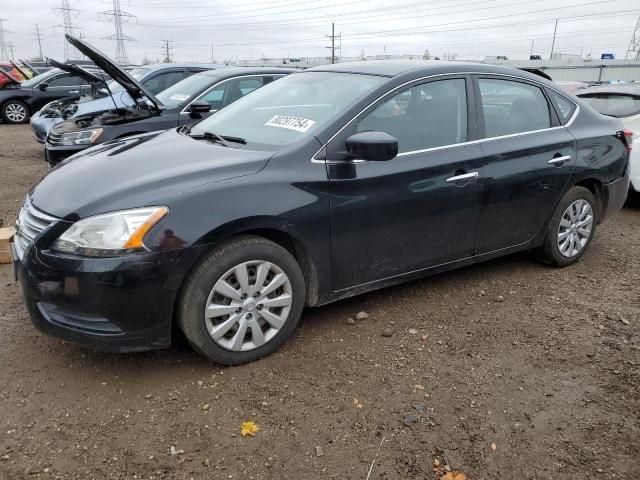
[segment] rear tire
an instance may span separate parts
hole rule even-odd
[[[305,284],[302,272],[294,257],[283,247],[262,237],[242,236],[231,240],[219,246],[205,256],[190,275],[181,294],[177,315],[178,325],[193,348],[202,355],[219,364],[236,365],[253,361],[272,353],[290,337],[297,325],[305,303]]]
[[[0,113],[4,122],[11,124],[20,124],[29,122],[30,115],[29,108],[24,102],[17,100],[9,100],[3,104]]]
[[[599,213],[597,200],[587,188],[574,186],[566,193],[557,206],[547,226],[544,242],[539,252],[541,259],[557,267],[566,267],[578,261],[586,251],[594,235]]]

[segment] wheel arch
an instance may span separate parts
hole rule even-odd
[[[606,190],[602,182],[595,178],[584,178],[574,183],[574,186],[586,188],[588,190],[593,194],[596,199],[598,203],[597,208],[598,208],[597,217],[599,223],[602,217],[603,212],[606,211],[607,201]]]

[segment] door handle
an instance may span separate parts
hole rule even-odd
[[[69,91],[68,92],[68,93],[72,94],[76,94],[81,92],[78,90],[71,90]]]
[[[446,182],[451,183],[459,182],[474,179],[478,177],[479,176],[479,172],[475,171],[454,176],[446,179]]]
[[[560,166],[566,162],[571,160],[571,155],[564,155],[566,156],[561,156],[552,158],[552,159],[547,162],[548,164],[553,165]]]

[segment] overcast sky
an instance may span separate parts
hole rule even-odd
[[[152,61],[163,59],[161,39],[172,40],[174,61],[211,61],[212,57],[217,61],[239,58],[327,56],[332,21],[337,34],[342,33],[342,56],[394,54],[422,54],[427,48],[434,57],[456,53],[460,59],[476,59],[491,55],[506,55],[512,59],[528,58],[534,40],[533,53],[549,57],[555,19],[559,18],[555,52],[592,54],[595,59],[603,52],[612,52],[623,59],[640,12],[640,2],[636,0],[435,0],[428,1],[402,0],[396,3],[382,0],[235,0],[120,0],[121,9],[133,15],[123,26],[125,34],[135,39],[126,43],[127,54],[131,63],[139,63],[146,57]],[[38,24],[42,35],[44,55],[59,59],[64,57],[63,37],[62,18],[58,9],[62,0],[0,0],[0,17],[4,19],[5,41],[14,43],[16,58],[38,56],[38,49],[34,25]],[[105,16],[98,13],[113,9],[112,0],[70,0],[73,23],[89,42],[111,56],[115,56],[116,42],[103,38],[114,33],[114,24]]]

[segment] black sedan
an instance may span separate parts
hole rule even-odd
[[[46,333],[98,349],[132,351],[169,346],[174,327],[181,329],[195,349],[215,362],[234,364],[252,361],[272,352],[292,334],[305,306],[316,306],[401,282],[520,251],[533,250],[547,263],[563,268],[579,260],[588,248],[599,223],[622,207],[629,187],[629,153],[631,136],[617,119],[603,116],[577,98],[567,96],[552,83],[533,74],[496,66],[434,62],[403,62],[383,61],[339,64],[298,72],[268,85],[193,126],[126,138],[93,147],[51,170],[28,194],[18,220],[14,254],[28,312],[36,326]]]
[[[91,146],[127,136],[172,128],[200,120],[235,101],[248,93],[290,73],[293,69],[274,67],[225,68],[201,72],[183,80],[155,95],[139,82],[106,56],[82,40],[67,35],[67,40],[98,65],[123,87],[135,102],[134,106],[75,116],[52,127],[47,136],[45,146],[45,156],[50,165],[55,165],[66,158]]]
[[[25,123],[29,121],[30,116],[51,101],[77,95],[90,94],[97,88],[104,86],[105,77],[100,76],[98,71],[90,71],[72,64],[64,64],[56,62],[56,68],[19,83],[10,84],[0,91],[0,115],[5,123]]]

